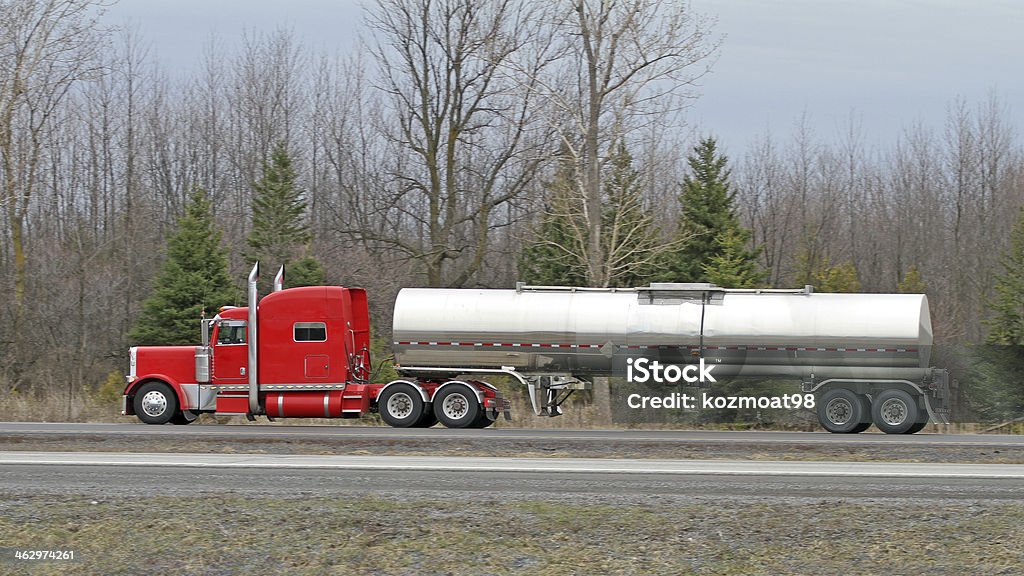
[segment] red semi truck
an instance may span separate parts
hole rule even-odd
[[[152,424],[187,424],[203,412],[246,416],[356,418],[375,411],[392,427],[427,427],[439,422],[451,428],[487,427],[502,413],[508,418],[509,402],[485,378],[500,374],[525,386],[536,416],[558,416],[566,398],[598,377],[627,375],[629,366],[663,365],[722,378],[783,378],[799,382],[804,399],[812,396],[820,424],[831,433],[857,433],[873,425],[887,434],[915,433],[931,421],[946,423],[950,408],[949,373],[930,366],[933,338],[927,297],[922,294],[818,294],[810,286],[796,290],[727,289],[708,284],[658,283],[636,288],[517,287],[513,290],[403,289],[394,304],[392,345],[400,378],[387,383],[372,382],[367,294],[361,289],[326,286],[282,289],[282,270],[274,281],[274,293],[258,298],[258,264],[249,275],[248,307],[222,309],[214,318],[203,320],[200,346],[132,347],[122,413]]]
[[[249,275],[249,307],[223,307],[214,318],[202,320],[202,343],[198,346],[140,346],[131,348],[128,383],[123,396],[122,415],[135,415],[146,424],[189,424],[201,413],[273,418],[358,418],[378,410],[386,423],[398,427],[429,427],[439,422],[451,428],[480,428],[488,426],[501,414],[508,416],[509,404],[494,386],[482,381],[439,378],[398,379],[389,383],[371,383],[369,320],[366,292],[362,289],[325,286],[282,289],[282,269],[274,280],[275,290],[260,300],[257,293],[258,263]]]

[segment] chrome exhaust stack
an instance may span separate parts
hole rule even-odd
[[[283,290],[283,285],[285,269],[283,264],[275,276],[273,284],[273,292],[278,292]]]
[[[248,394],[250,416],[262,413],[259,402],[258,367],[258,357],[257,353],[258,347],[257,308],[259,297],[258,281],[259,277],[259,262],[255,262],[248,278],[248,328],[247,341],[248,363]]]

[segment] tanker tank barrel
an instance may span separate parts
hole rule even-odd
[[[510,366],[522,374],[566,374],[578,377],[624,376],[627,359],[642,357],[677,363],[690,363],[699,358],[716,366],[716,373],[723,376],[816,379],[865,377],[920,378],[929,367],[932,333],[927,298],[920,294],[853,294],[815,293],[810,286],[795,290],[725,289],[709,284],[657,283],[637,288],[571,288],[518,284],[514,290],[403,289],[396,300],[393,327],[395,360],[407,374],[417,368],[490,369]]]

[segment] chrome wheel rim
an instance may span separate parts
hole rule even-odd
[[[445,416],[452,420],[458,420],[464,417],[468,413],[469,405],[467,398],[463,395],[459,393],[453,393],[446,397],[442,404],[442,409]]]
[[[893,426],[897,426],[903,424],[906,420],[908,412],[908,408],[904,402],[896,398],[892,398],[884,401],[880,409],[880,414],[883,421],[887,424]]]
[[[159,417],[166,411],[168,402],[165,394],[159,391],[154,390],[148,392],[143,396],[141,404],[143,410],[148,416],[155,417]]]
[[[826,407],[826,415],[829,421],[836,425],[842,425],[847,423],[851,420],[853,412],[853,406],[847,399],[837,398],[830,401]]]
[[[388,399],[386,407],[389,414],[396,419],[403,419],[409,417],[413,411],[413,402],[411,397],[405,392],[399,392],[394,394]]]

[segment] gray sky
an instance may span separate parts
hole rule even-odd
[[[994,93],[1006,108],[1017,130],[1024,127],[1024,2],[1012,0],[692,0],[694,9],[718,17],[716,31],[726,37],[712,74],[703,80],[702,96],[688,114],[688,121],[703,133],[714,133],[734,155],[767,130],[778,139],[788,137],[803,114],[816,136],[828,141],[845,131],[852,118],[867,145],[890,145],[904,127],[916,121],[941,131],[948,106],[959,96],[974,107]],[[244,30],[260,31],[288,25],[308,48],[333,52],[350,50],[362,16],[356,0],[121,0],[106,16],[110,24],[136,26],[157,60],[171,73],[186,72],[196,66],[211,34],[215,33],[228,48],[238,43]]]

